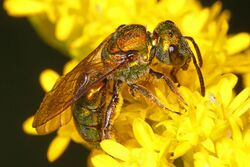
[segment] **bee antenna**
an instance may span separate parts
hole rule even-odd
[[[198,65],[195,57],[193,53],[192,56],[193,62],[197,72],[200,84],[201,94],[204,98],[205,95],[205,88],[203,76],[199,66]]]
[[[188,36],[184,36],[185,39],[187,39],[192,42],[193,45],[196,51],[199,63],[199,65],[201,68],[203,64],[203,60],[202,59],[200,50],[197,44],[192,37]]]

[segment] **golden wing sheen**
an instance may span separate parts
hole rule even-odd
[[[51,91],[46,94],[34,118],[33,124],[32,126],[37,129],[39,134],[39,127],[45,124],[52,119],[56,117],[61,116],[60,114],[66,113],[70,113],[70,117],[63,121],[57,121],[53,123],[52,127],[48,130],[44,131],[43,129],[41,133],[48,133],[54,130],[62,125],[67,123],[71,117],[71,112],[68,108],[85,93],[89,89],[99,83],[107,77],[111,73],[117,68],[117,66],[110,70],[109,71],[105,70],[103,63],[101,61],[101,52],[107,41],[109,40],[110,36],[104,40],[93,52],[84,59],[71,71],[64,76],[59,79],[54,86]]]

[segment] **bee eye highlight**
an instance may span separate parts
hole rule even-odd
[[[168,50],[169,52],[169,54],[173,54],[177,52],[177,47],[174,45],[170,45]]]
[[[184,56],[181,54],[179,54],[178,47],[175,45],[170,45],[168,49],[170,59],[171,63],[177,66],[182,66],[185,62]]]

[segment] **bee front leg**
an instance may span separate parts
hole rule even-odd
[[[173,81],[173,82],[178,83],[178,86],[180,86],[180,85],[176,76],[176,75],[180,68],[177,68],[173,67],[170,72],[170,75]]]
[[[167,84],[172,92],[177,96],[179,100],[181,100],[186,106],[187,104],[179,92],[175,86],[173,80],[172,82],[171,78],[161,73],[155,71],[154,72],[151,68],[149,73],[156,77],[158,79],[164,79]]]
[[[139,85],[135,84],[130,84],[128,85],[131,89],[131,90],[134,94],[138,92],[139,93],[144,96],[144,97],[148,99],[157,105],[161,108],[168,110],[171,112],[178,114],[179,114],[179,113],[173,110],[168,108],[160,102],[160,100],[153,95],[150,91],[143,87]]]
[[[113,94],[110,102],[106,110],[107,111],[103,111],[102,118],[103,118],[102,125],[102,132],[101,136],[102,140],[111,138],[112,137],[111,135],[112,127],[114,120],[117,115],[116,111],[115,111],[117,106],[119,102],[119,93],[121,85],[121,81],[115,81],[113,88]]]

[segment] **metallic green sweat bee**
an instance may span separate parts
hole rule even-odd
[[[39,134],[47,134],[68,123],[73,115],[76,127],[83,139],[92,145],[98,145],[99,142],[104,139],[112,138],[112,126],[116,113],[116,108],[119,101],[119,94],[122,84],[126,84],[132,92],[136,92],[163,108],[170,110],[166,107],[147,89],[138,83],[140,79],[148,75],[154,76],[157,79],[161,79],[165,80],[171,91],[176,94],[179,99],[184,101],[182,97],[175,87],[174,82],[177,82],[176,74],[180,69],[187,70],[192,59],[200,81],[201,93],[204,97],[205,91],[204,82],[200,68],[202,65],[202,58],[198,47],[192,38],[183,36],[173,22],[168,20],[158,24],[153,33],[147,32],[145,27],[137,24],[124,25],[119,26],[115,32],[110,35],[91,53],[84,59],[70,72],[59,79],[51,91],[46,94],[34,119],[33,126]],[[170,75],[170,76],[154,71],[150,66],[153,59],[158,59],[161,63],[173,66]],[[197,53],[199,66],[193,53],[188,45],[187,40],[192,42]],[[107,98],[108,92],[112,92],[111,98]]]

